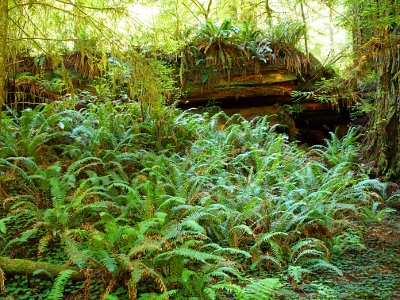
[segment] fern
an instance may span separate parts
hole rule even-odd
[[[6,159],[0,158],[0,165],[6,166],[7,167],[14,171],[18,172],[18,173],[26,183],[28,183],[30,187],[34,188],[35,187],[34,183],[31,179],[27,172],[24,171],[21,167],[17,166],[17,164],[20,160],[24,162],[29,166],[33,168],[37,167],[36,165],[31,159],[23,157],[9,157]],[[13,159],[15,163],[12,163],[8,161]]]
[[[274,240],[272,239],[277,236],[286,236],[289,234],[285,232],[269,232],[262,234],[259,238],[258,236],[258,240],[251,248],[251,250],[254,250],[259,247],[264,243],[269,243]]]
[[[27,230],[19,237],[13,239],[6,244],[1,253],[1,255],[3,255],[7,249],[11,246],[16,243],[23,243],[27,241],[29,239],[35,236],[38,232],[38,230],[36,229],[31,229]]]
[[[169,272],[168,272],[171,277],[178,277],[176,278],[182,277],[184,266],[184,260],[179,256],[174,256],[170,258],[168,262],[169,262]]]
[[[282,265],[280,261],[274,257],[270,255],[258,255],[256,260],[251,264],[250,269],[254,270],[256,267],[260,267],[261,262],[266,262],[268,265],[271,261],[278,269],[282,269]]]
[[[295,260],[294,255],[300,251],[300,255],[302,251],[307,251],[310,249],[315,248],[319,246],[320,248],[325,249],[327,257],[329,254],[328,249],[325,244],[325,243],[318,239],[314,238],[307,238],[309,239],[304,239],[299,241],[295,244],[291,246],[292,255],[290,259]]]
[[[219,290],[229,294],[233,294],[235,295],[235,299],[240,300],[247,300],[247,296],[246,293],[241,286],[224,281],[213,285],[212,288],[213,289],[218,291]]]
[[[65,175],[74,175],[75,177],[80,174],[81,171],[87,169],[87,168],[92,166],[103,165],[103,160],[97,157],[89,156],[91,157],[86,157],[78,160],[73,163],[69,166]],[[92,164],[88,162],[93,161]]]
[[[51,240],[53,239],[52,235],[45,235],[39,240],[38,245],[38,254],[41,254],[45,252],[46,248]]]
[[[219,244],[213,243],[208,243],[201,247],[201,249],[209,249],[207,248],[214,249],[216,249],[212,252],[216,254],[237,255],[242,255],[247,258],[249,258],[252,256],[251,255],[248,251],[240,249],[232,248],[221,247]]]
[[[287,275],[298,284],[302,282],[303,281],[303,277],[311,272],[309,269],[298,266],[289,265],[287,271]]]
[[[215,277],[219,277],[227,279],[225,280],[230,280],[233,274],[236,278],[241,279],[242,279],[242,276],[239,271],[235,268],[231,266],[217,266],[217,267],[207,273],[208,276]]]
[[[106,294],[103,298],[103,300],[119,300],[120,298],[114,295],[108,294],[107,296]]]
[[[319,271],[322,269],[333,272],[334,273],[340,276],[343,276],[343,272],[337,267],[326,260],[321,258],[316,258],[307,260],[306,265],[307,265],[309,269],[315,272]]]
[[[62,300],[64,297],[64,292],[65,286],[71,275],[77,271],[69,270],[65,270],[61,271],[57,278],[55,280],[48,296],[47,296],[49,300],[51,299],[54,300]]]
[[[141,262],[139,261],[133,261],[130,266],[131,271],[130,276],[131,274],[130,283],[132,285],[137,284],[141,279],[145,279],[148,278],[153,280],[162,293],[166,293],[167,292],[167,288],[164,283],[163,281],[163,277],[154,270],[150,268]]]
[[[10,218],[2,218],[4,219],[0,219],[0,234],[5,234],[7,232],[7,228],[6,223]]]
[[[173,256],[177,255],[191,260],[203,262],[203,263],[207,264],[207,261],[217,262],[218,261],[224,261],[225,259],[221,256],[203,252],[188,248],[180,247],[167,252],[168,253],[158,255],[158,259],[159,259],[165,256]]]
[[[251,283],[245,286],[244,290],[246,293],[246,300],[254,300],[256,299],[271,300],[275,299],[274,294],[279,291],[282,286],[278,278],[267,278],[263,279],[252,280]]]

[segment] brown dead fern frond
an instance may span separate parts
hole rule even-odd
[[[5,286],[5,275],[4,271],[0,268],[0,291],[5,297],[7,294]]]
[[[128,295],[130,300],[136,300],[137,298],[137,286],[136,284],[131,281],[133,280],[129,280],[124,284],[126,284],[128,291]]]
[[[143,280],[148,279],[150,279],[154,281],[159,289],[162,293],[166,293],[167,292],[167,288],[162,279],[158,276],[157,276],[152,272],[145,272],[142,274],[142,278]],[[166,300],[167,299],[170,297],[166,296]]]
[[[89,299],[90,295],[91,278],[93,274],[93,270],[89,268],[86,268],[84,272],[85,280],[83,284],[83,299],[85,300]]]
[[[103,294],[103,299],[104,297],[104,296],[109,295],[113,290],[117,282],[115,278],[112,278],[106,288]]]

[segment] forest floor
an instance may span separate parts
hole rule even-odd
[[[334,264],[340,268],[343,272],[343,276],[334,276],[328,275],[323,277],[320,275],[312,281],[308,281],[297,286],[291,286],[292,290],[297,290],[297,295],[290,293],[285,299],[373,299],[400,300],[400,217],[392,215],[391,217],[367,228],[364,233],[364,249],[355,249],[333,259]]]

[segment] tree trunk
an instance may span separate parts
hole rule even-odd
[[[400,177],[400,128],[399,124],[400,112],[400,33],[398,18],[399,3],[394,0],[383,0],[378,2],[371,0],[370,2],[366,2],[362,8],[357,7],[357,15],[359,22],[357,28],[360,28],[358,41],[361,41],[361,45],[356,45],[361,55],[360,61],[369,62],[363,66],[368,66],[375,72],[377,79],[377,83],[376,91],[372,105],[374,108],[370,114],[370,118],[367,129],[365,152],[367,160],[374,163],[378,175],[389,181],[399,181]],[[373,10],[368,10],[368,8],[373,8]]]
[[[305,0],[300,0],[300,6],[301,10],[302,20],[304,24],[304,45],[307,58],[308,60],[309,58],[308,41],[308,30],[307,21],[305,15],[304,3],[302,2]]]
[[[377,52],[374,58],[375,71],[378,77],[378,83],[376,96],[374,106],[375,108],[371,115],[368,129],[366,154],[369,161],[374,161],[379,175],[383,176],[388,180],[397,182],[400,178],[400,129],[399,125],[400,111],[400,42],[387,37],[373,45]]]
[[[1,0],[0,3],[0,139],[2,135],[2,109],[6,99],[5,87],[6,71],[6,49],[7,45],[8,23],[8,0]]]
[[[22,259],[13,259],[2,257],[0,257],[0,267],[4,272],[6,274],[27,274],[32,275],[35,271],[40,270],[44,270],[43,274],[48,273],[56,277],[61,271],[69,269],[74,269],[64,265],[55,265],[50,263],[42,262],[36,262],[28,260]],[[74,281],[81,281],[85,280],[85,275],[77,271],[71,275],[70,279]]]

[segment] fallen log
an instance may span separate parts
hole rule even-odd
[[[65,265],[58,265],[50,263],[44,262],[37,262],[29,260],[23,259],[13,259],[2,257],[0,257],[0,267],[5,274],[26,274],[33,275],[35,271],[43,270],[43,272],[40,272],[34,275],[37,276],[42,276],[46,274],[50,274],[57,277],[61,271],[68,270],[72,270],[76,271],[71,274],[70,279],[74,281],[81,281],[85,280],[84,274],[80,272],[75,268]]]

